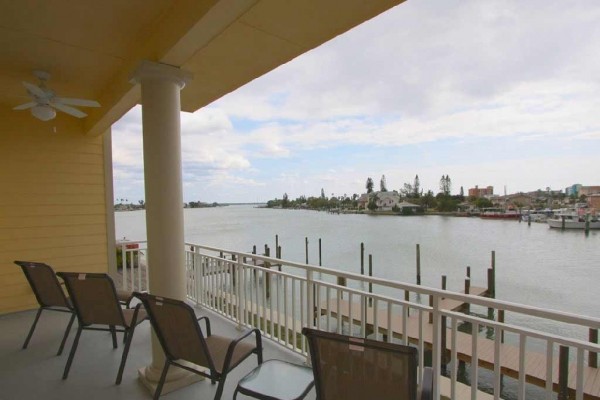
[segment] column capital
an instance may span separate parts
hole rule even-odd
[[[171,65],[143,60],[131,75],[129,80],[133,84],[137,84],[146,79],[157,80],[170,80],[179,85],[180,89],[183,89],[186,84],[193,78],[193,74]]]

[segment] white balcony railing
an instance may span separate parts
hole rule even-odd
[[[190,301],[219,313],[241,327],[257,327],[268,338],[290,350],[307,356],[307,344],[301,333],[302,327],[313,326],[325,330],[414,345],[419,349],[420,367],[431,363],[436,377],[435,398],[439,398],[441,392],[453,399],[468,397],[475,399],[485,390],[498,400],[509,385],[512,389],[510,397],[550,399],[585,398],[600,398],[600,375],[597,365],[599,319],[512,303],[479,296],[458,293],[372,277],[257,255],[186,243],[187,296]],[[131,268],[132,262],[124,263],[123,278],[124,289],[132,282],[145,283],[144,268]],[[133,261],[133,252],[148,254],[141,242],[139,248],[122,250]],[[457,305],[469,305],[471,313],[459,312]]]

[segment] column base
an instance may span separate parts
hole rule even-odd
[[[206,379],[203,376],[196,374],[173,365],[171,365],[161,392],[161,396]],[[138,377],[144,386],[149,390],[151,394],[155,393],[160,377],[161,371],[150,366],[139,368],[138,371]],[[190,367],[201,371],[205,370],[204,368],[189,364]]]

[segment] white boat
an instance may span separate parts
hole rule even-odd
[[[600,221],[595,213],[588,209],[584,208],[568,208],[566,209],[562,209],[555,211],[554,216],[547,219],[548,227],[562,229],[586,229],[586,223],[589,223],[589,229],[600,229]]]
[[[548,210],[538,210],[540,211],[532,210],[527,210],[522,213],[521,218],[523,222],[530,222],[528,221],[539,223],[545,223],[550,215],[552,214],[552,210],[546,209]]]

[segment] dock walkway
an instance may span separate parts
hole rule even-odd
[[[547,359],[545,354],[534,352],[528,352],[525,358],[525,367],[526,381],[541,387],[546,387],[546,371]],[[412,315],[407,318],[406,332],[403,322],[403,317],[399,315],[392,315],[391,322],[391,331],[394,338],[402,339],[405,331],[410,343],[419,343],[419,319],[417,315]],[[501,372],[505,375],[518,379],[519,375],[519,348],[511,344],[502,343],[500,347],[500,358]],[[353,302],[351,309],[348,300],[339,301],[340,310],[337,309],[337,299],[331,299],[330,304],[330,316],[337,319],[339,315],[343,321],[348,322],[351,314],[354,324],[361,324],[361,316],[364,311],[360,302]],[[477,340],[477,359],[479,367],[494,370],[494,340],[479,336]],[[584,366],[584,394],[586,399],[600,399],[600,369]],[[456,346],[457,357],[461,362],[472,363],[472,334],[456,331]],[[388,314],[386,309],[380,309],[377,313],[377,323],[380,335],[388,335]],[[433,326],[426,316],[423,320],[423,340],[426,346],[431,347],[433,332]],[[558,357],[553,358],[552,380],[554,391],[558,390],[558,376],[559,366]],[[576,364],[570,363],[569,368],[568,386],[571,390],[576,387]],[[374,313],[372,307],[367,307],[366,314],[366,326],[369,331],[374,331]],[[457,310],[463,305],[459,302],[444,300],[441,308],[448,310]],[[452,332],[448,327],[446,333],[447,340],[446,351],[450,353]],[[325,301],[319,307],[319,315],[327,315]],[[472,287],[470,293],[474,294],[486,289]]]

